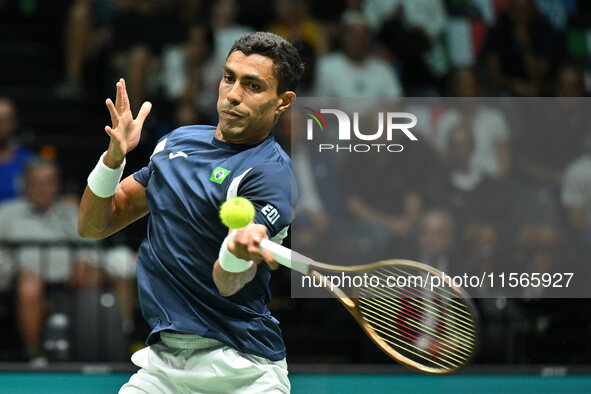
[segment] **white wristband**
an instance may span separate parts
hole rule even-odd
[[[90,190],[99,197],[104,198],[110,197],[114,195],[121,178],[126,162],[125,157],[122,163],[118,168],[113,169],[104,164],[103,158],[107,152],[104,152],[101,156],[97,164],[89,176],[87,180]]]
[[[227,247],[227,243],[230,237],[234,238],[234,233],[230,233],[224,240],[221,246],[219,254],[219,263],[222,269],[229,272],[234,273],[238,273],[243,272],[247,270],[253,265],[253,261],[248,261],[241,259],[237,257],[229,251]]]

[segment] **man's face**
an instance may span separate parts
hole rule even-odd
[[[367,25],[363,23],[353,23],[347,27],[347,29],[344,35],[344,48],[348,57],[355,61],[363,61],[367,55],[370,44],[370,31]]]
[[[201,64],[208,56],[210,51],[209,44],[207,41],[206,32],[205,28],[198,26],[193,26],[190,30],[187,40],[185,44],[185,50],[188,58],[191,63],[196,64]]]
[[[36,208],[42,211],[46,211],[51,208],[59,192],[59,180],[58,175],[55,169],[49,166],[42,166],[32,170],[25,179],[25,193],[27,197]]]
[[[290,104],[290,99],[286,93],[277,95],[277,79],[273,70],[273,62],[270,58],[256,54],[247,56],[239,51],[234,51],[228,58],[224,67],[222,79],[219,86],[219,96],[217,104],[219,119],[218,128],[225,141],[235,143],[248,143],[260,141],[268,135],[275,123],[277,118]]]

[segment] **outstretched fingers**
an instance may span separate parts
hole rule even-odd
[[[119,115],[115,107],[115,106],[110,98],[109,97],[106,101],[106,105],[109,111],[111,119],[112,125],[113,127],[117,127],[118,121],[119,119]]]
[[[121,95],[122,89],[122,83],[123,79],[121,78],[116,84],[116,92],[117,90],[115,103],[117,110],[118,114],[122,113],[124,109],[123,107],[123,103]]]
[[[149,102],[144,102],[140,110],[136,119],[137,122],[139,122],[139,126],[142,127],[146,118],[150,112],[153,105]]]
[[[109,126],[105,126],[105,129],[106,133],[110,136],[108,137],[113,137],[113,131],[111,127]]]
[[[120,114],[123,112],[131,110],[130,109],[130,104],[126,88],[125,80],[122,77],[117,84],[118,99],[120,96],[121,102],[121,110]]]

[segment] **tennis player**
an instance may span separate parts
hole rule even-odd
[[[135,120],[132,116],[124,80],[118,81],[116,101],[106,100],[113,126],[104,128],[110,137],[110,145],[90,174],[80,207],[78,226],[80,236],[100,239],[110,235],[149,213],[147,236],[139,248],[137,268],[138,291],[142,312],[151,328],[146,347],[132,355],[132,361],[141,368],[121,389],[120,393],[257,392],[285,393],[290,391],[284,345],[278,323],[266,307],[270,300],[269,283],[271,266],[276,264],[270,255],[262,255],[257,245],[265,237],[280,243],[285,236],[292,217],[292,173],[289,158],[275,141],[271,132],[279,117],[296,100],[294,90],[303,71],[303,65],[295,48],[282,38],[270,33],[257,32],[242,36],[233,44],[224,66],[217,105],[219,120],[218,126],[188,126],[174,130],[159,141],[147,166],[119,183],[127,154],[137,146],[143,124],[152,106],[144,102]],[[256,207],[254,223],[236,231],[232,240],[218,216],[219,206],[227,199],[238,195],[248,198]]]

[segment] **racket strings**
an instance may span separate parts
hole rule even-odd
[[[434,340],[448,347],[455,345],[459,342],[464,344],[464,347],[468,347],[471,345],[473,338],[468,338],[462,335],[454,335],[454,332],[448,333],[446,332],[438,333],[437,330],[442,328],[441,322],[437,322],[436,327],[431,327],[421,322],[422,317],[416,314],[411,314],[404,310],[402,306],[396,305],[397,300],[392,301],[384,298],[374,298],[372,299],[364,299],[365,307],[375,307],[375,311],[386,314],[388,316],[395,319],[399,316],[392,312],[393,311],[397,312],[404,316],[415,320],[408,320],[407,324],[417,329],[423,329],[427,335],[431,336]]]
[[[384,318],[384,309],[380,307],[376,307],[372,308],[366,300],[360,306],[361,313],[364,319],[374,331],[378,333],[381,339],[393,347],[398,353],[409,353],[422,359],[422,363],[427,362],[427,366],[435,365],[444,369],[452,369],[462,364],[469,359],[473,348],[472,344],[462,344],[459,340],[455,343],[451,340],[454,336],[438,336],[435,338],[421,330],[415,330],[408,327],[409,322],[399,318]]]
[[[387,293],[382,292],[377,297],[368,292],[364,288],[360,292],[364,299],[378,298],[382,298],[395,301],[401,298],[406,299],[408,303],[406,306],[411,311],[402,311],[412,318],[422,318],[423,315],[429,313],[436,317],[438,317],[441,311],[428,308],[421,309],[421,305],[416,305],[417,297],[410,298],[403,296],[402,297],[397,293],[392,295]],[[473,326],[466,327],[462,325],[458,332],[464,336],[466,340],[474,340],[473,331],[474,333]],[[440,327],[444,323],[455,324],[459,322],[441,315],[441,321],[437,323]],[[380,292],[380,290],[375,290],[376,292]],[[411,301],[415,301],[414,305]]]
[[[417,339],[414,335],[397,326],[393,328],[392,323],[379,318],[373,318],[371,326],[373,330],[380,334],[380,338],[398,351],[402,350],[407,353],[414,355],[427,362],[427,365],[435,365],[445,369],[455,368],[454,367],[463,363],[469,357],[460,358],[454,357],[452,351],[441,351],[431,344],[426,341],[416,344]],[[434,356],[435,353],[441,353],[442,356]]]
[[[441,351],[441,353],[456,361],[460,362],[470,357],[469,347],[469,343],[465,343],[461,346],[462,338],[445,335],[439,335],[428,327],[422,324],[415,324],[410,321],[405,321],[406,325],[398,321],[397,324],[413,333],[409,335],[424,335],[435,344],[426,344],[426,347],[433,351]],[[381,304],[375,305],[376,298],[374,301],[365,303],[362,307],[368,314],[373,314],[375,319],[385,324],[382,328],[395,334],[398,334],[391,328],[391,323],[397,323],[396,315],[384,310]],[[460,358],[456,358],[454,352],[457,352]],[[422,328],[426,331],[421,331]]]
[[[399,297],[387,297],[383,298],[371,297],[366,297],[362,293],[361,304],[368,311],[378,312],[383,315],[391,317],[393,322],[401,323],[401,319],[405,318],[405,323],[413,327],[418,330],[425,330],[422,332],[410,329],[419,334],[424,335],[441,344],[456,349],[464,352],[464,349],[470,349],[475,339],[472,332],[464,332],[463,330],[445,331],[445,324],[450,322],[443,322],[439,320],[437,315],[432,313],[429,315],[421,315],[420,311],[412,310],[409,312],[405,307],[409,305],[403,305]],[[430,326],[425,324],[429,322]]]
[[[401,335],[402,339],[400,339],[385,331],[393,331],[389,328],[384,330],[384,326],[379,324],[374,324],[370,327],[379,334],[380,339],[390,345],[399,352],[402,350],[407,354],[411,354],[425,361],[428,366],[434,365],[444,369],[454,368],[457,364],[444,361],[446,360],[433,359],[430,353],[426,352],[424,349],[412,344],[412,343],[408,341],[413,339],[410,337]],[[420,353],[427,353],[423,354]]]
[[[359,289],[359,311],[363,319],[376,334],[395,351],[422,367],[431,370],[447,371],[455,369],[466,362],[471,356],[476,345],[476,324],[471,317],[470,308],[462,299],[461,295],[441,288],[410,287],[363,287]],[[375,270],[375,274],[381,278],[388,276],[398,277],[402,276],[411,277],[410,273],[397,267],[382,267]]]
[[[432,311],[435,313],[441,313],[442,306],[433,301],[433,299],[441,301],[438,293],[427,289],[423,290],[423,294],[419,294],[409,288],[393,287],[387,287],[383,288],[375,287],[371,287],[372,291],[381,292],[381,296],[389,297],[387,291],[380,289],[386,289],[390,291],[394,297],[391,298],[400,297],[400,293],[404,292],[406,294],[401,298],[408,298],[413,300],[419,304],[418,308],[425,311]],[[462,305],[464,308],[460,309],[456,306],[453,308],[460,313],[449,310],[446,311],[452,315],[453,319],[447,321],[452,321],[458,323],[465,328],[468,332],[472,332],[474,329],[474,323],[464,305],[455,300],[454,300],[456,304]],[[384,276],[382,273],[377,275],[383,278],[394,275]],[[444,316],[443,320],[447,320]]]

